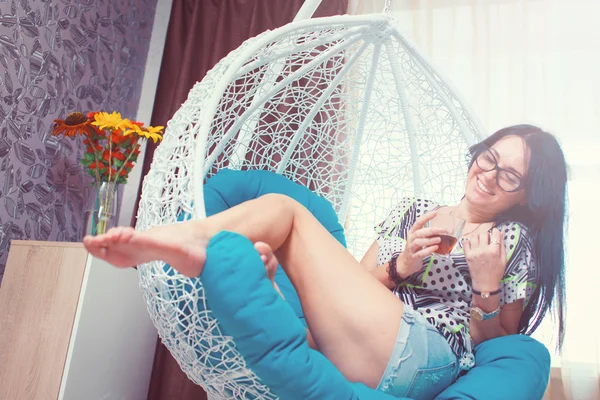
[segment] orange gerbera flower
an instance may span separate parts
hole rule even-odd
[[[66,136],[72,137],[78,135],[89,135],[94,129],[90,122],[86,116],[79,112],[74,112],[69,114],[65,120],[56,119],[54,127],[52,134],[54,136],[58,136],[62,134]]]

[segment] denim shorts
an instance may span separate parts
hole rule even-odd
[[[459,372],[457,359],[444,337],[421,314],[417,312],[409,305],[404,305],[404,312],[394,348],[377,390],[398,397],[406,397],[417,400],[433,399],[456,380]]]

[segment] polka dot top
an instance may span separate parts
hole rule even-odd
[[[472,297],[470,275],[460,240],[448,259],[433,255],[424,259],[422,270],[410,276],[393,289],[394,294],[406,304],[410,305],[427,319],[445,337],[459,361],[461,370],[468,370],[475,365],[473,350],[474,344],[468,332]],[[538,281],[536,266],[526,228],[518,223],[510,222],[496,226],[503,232],[508,264],[500,286],[500,307],[524,298],[524,306],[529,301]],[[394,208],[386,219],[375,227],[379,248],[377,260],[378,266],[388,263],[392,257],[401,253],[404,249],[406,235],[416,220],[422,215],[439,207],[435,202],[413,198],[405,198]]]

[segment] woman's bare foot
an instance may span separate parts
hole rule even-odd
[[[102,259],[117,267],[123,268],[132,267],[144,263],[157,260],[166,262],[182,274],[191,277],[200,276],[206,260],[206,247],[208,242],[207,238],[200,237],[189,224],[183,223],[157,227],[141,233],[130,227],[120,227],[109,230],[106,234],[95,236],[86,236],[83,241],[86,248],[92,256]]]
[[[86,248],[92,256],[102,259],[119,268],[128,268],[144,263],[157,260],[164,261],[184,275],[192,277],[200,276],[206,260],[206,248],[208,240],[198,236],[196,232],[191,231],[187,224],[176,224],[157,227],[144,232],[139,232],[130,227],[120,227],[111,229],[105,235],[91,236],[86,236],[83,241]],[[263,242],[257,242],[254,247],[259,253],[266,269],[268,279],[272,282],[273,287],[283,296],[274,280],[276,270],[278,265],[278,261],[270,246]]]
[[[261,259],[264,263],[268,278],[271,282],[273,286],[280,295],[281,297],[285,299],[283,295],[274,280],[275,275],[278,265],[278,261],[276,257],[273,252],[272,248],[266,243],[262,242],[256,242],[254,246],[257,251],[259,252]]]

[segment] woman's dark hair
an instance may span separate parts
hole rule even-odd
[[[522,138],[526,144],[530,154],[524,188],[526,196],[526,204],[515,206],[498,217],[497,223],[511,221],[518,222],[527,227],[534,256],[537,262],[539,277],[539,282],[522,315],[519,325],[519,333],[530,334],[537,329],[543,318],[549,311],[555,318],[558,325],[558,350],[562,347],[564,336],[566,311],[565,294],[564,249],[567,171],[565,158],[557,139],[552,135],[535,126],[529,125],[517,125],[502,129],[470,148],[470,169],[478,155],[501,139],[508,136],[517,136]]]

